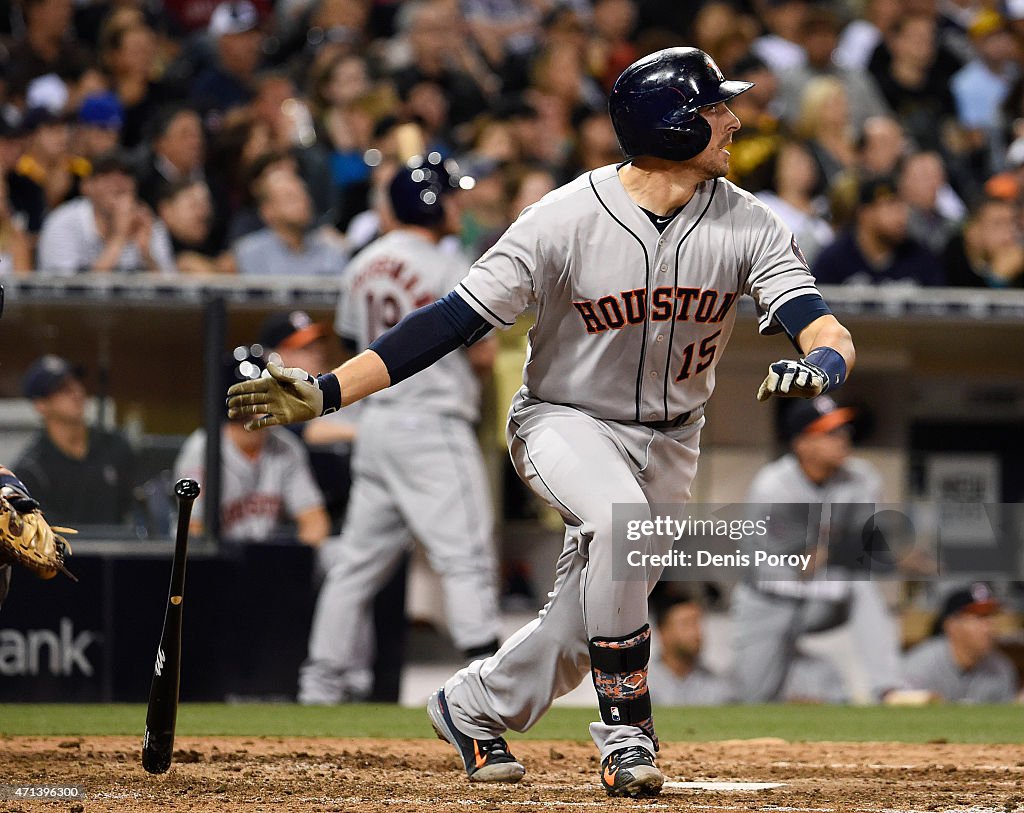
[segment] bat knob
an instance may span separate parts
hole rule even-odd
[[[175,495],[180,498],[194,500],[200,495],[200,485],[196,480],[188,478],[182,478],[175,483],[174,490]]]

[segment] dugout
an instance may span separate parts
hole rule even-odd
[[[87,365],[106,422],[126,430],[139,445],[153,478],[160,478],[185,435],[223,408],[220,392],[204,406],[204,370],[215,369],[220,352],[252,341],[263,319],[272,311],[300,307],[319,320],[332,322],[337,286],[331,280],[116,276],[57,278],[38,275],[5,280],[9,304],[4,317],[0,396],[10,406],[20,400],[20,378],[34,358],[53,352]],[[1024,346],[1024,292],[966,289],[849,288],[827,289],[825,298],[853,333],[858,347],[857,372],[839,395],[844,402],[861,404],[873,417],[873,427],[858,452],[881,468],[892,503],[928,495],[928,472],[969,473],[960,484],[1003,501],[1020,502],[1019,434],[1024,422],[1024,381],[1016,348]],[[709,504],[740,500],[755,469],[775,454],[772,409],[757,405],[753,395],[768,363],[792,352],[786,337],[758,337],[752,303],[741,299],[739,319],[717,373],[717,389],[709,405],[694,499]],[[502,349],[481,433],[506,522],[501,536],[506,563],[521,564],[520,550],[527,547],[525,572],[547,579],[556,549],[543,541],[560,534],[523,494],[507,462],[503,428],[505,407],[520,382],[527,318],[512,330],[499,334]],[[275,695],[273,669],[281,665],[291,692],[307,625],[302,607],[287,606],[287,588],[261,592],[263,604],[249,612],[222,605],[239,630],[257,630],[263,607],[293,614],[289,630],[264,631],[259,638],[297,645],[293,654],[269,653],[245,632],[206,650],[201,642],[185,649],[205,659],[210,698],[228,694],[247,677],[230,664],[246,664],[253,694]],[[106,636],[112,628],[118,648],[143,648],[130,656],[148,674],[158,618],[137,642],[113,621],[137,616],[130,599],[113,599],[41,622],[37,614],[18,622],[17,603],[43,603],[74,588],[73,584],[34,584],[22,576],[0,619],[0,633],[43,630],[72,644],[83,629]],[[90,582],[137,584],[145,583],[150,568],[161,576],[156,595],[164,593],[171,547],[152,538],[170,526],[155,524],[140,543],[138,529],[77,542],[74,562]],[[186,613],[186,626],[222,615],[204,613],[198,606],[205,581],[258,579],[255,563],[271,553],[265,549],[243,565],[220,559],[212,541],[206,554],[196,541],[188,582],[197,595]],[[101,680],[94,699],[133,696],[134,690],[120,665]],[[77,699],[77,691],[59,677],[47,684],[48,699]],[[35,639],[40,659],[47,660],[53,639],[42,633]],[[276,569],[303,579],[306,565],[297,560]],[[1,701],[19,693],[7,675],[0,679]],[[0,432],[0,459],[11,461],[10,433]],[[74,618],[74,635],[61,622]],[[526,534],[531,544],[516,544]]]

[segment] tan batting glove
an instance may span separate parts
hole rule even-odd
[[[276,425],[285,425],[307,421],[323,414],[324,397],[315,378],[300,367],[282,368],[271,361],[260,378],[235,384],[227,390],[228,418],[253,418],[245,423],[245,428],[250,431]]]

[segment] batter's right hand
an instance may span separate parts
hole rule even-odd
[[[320,416],[324,410],[324,397],[316,378],[300,368],[282,368],[272,362],[267,367],[261,378],[235,384],[228,389],[227,407],[229,419],[250,418],[245,424],[245,429],[254,430],[275,425],[283,425],[302,422]]]

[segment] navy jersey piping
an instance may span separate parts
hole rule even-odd
[[[664,375],[663,402],[664,420],[671,420],[668,411],[668,392],[673,356],[673,346],[676,311],[679,305],[679,299],[674,296],[667,357]],[[701,213],[690,227],[680,239],[676,247],[675,266],[674,287],[678,287],[679,279],[679,257],[682,244],[702,220],[709,209],[718,187],[717,180],[715,178],[708,201]]]
[[[651,269],[650,260],[646,246],[641,238],[620,220],[605,203],[598,192],[593,181],[593,171],[588,176],[588,181],[598,201],[612,219],[631,235],[638,243],[643,251],[645,262],[645,285],[648,292],[648,300],[644,315],[641,352],[637,370],[635,400],[635,420],[640,422],[641,418],[642,384],[650,319],[650,309]]]

